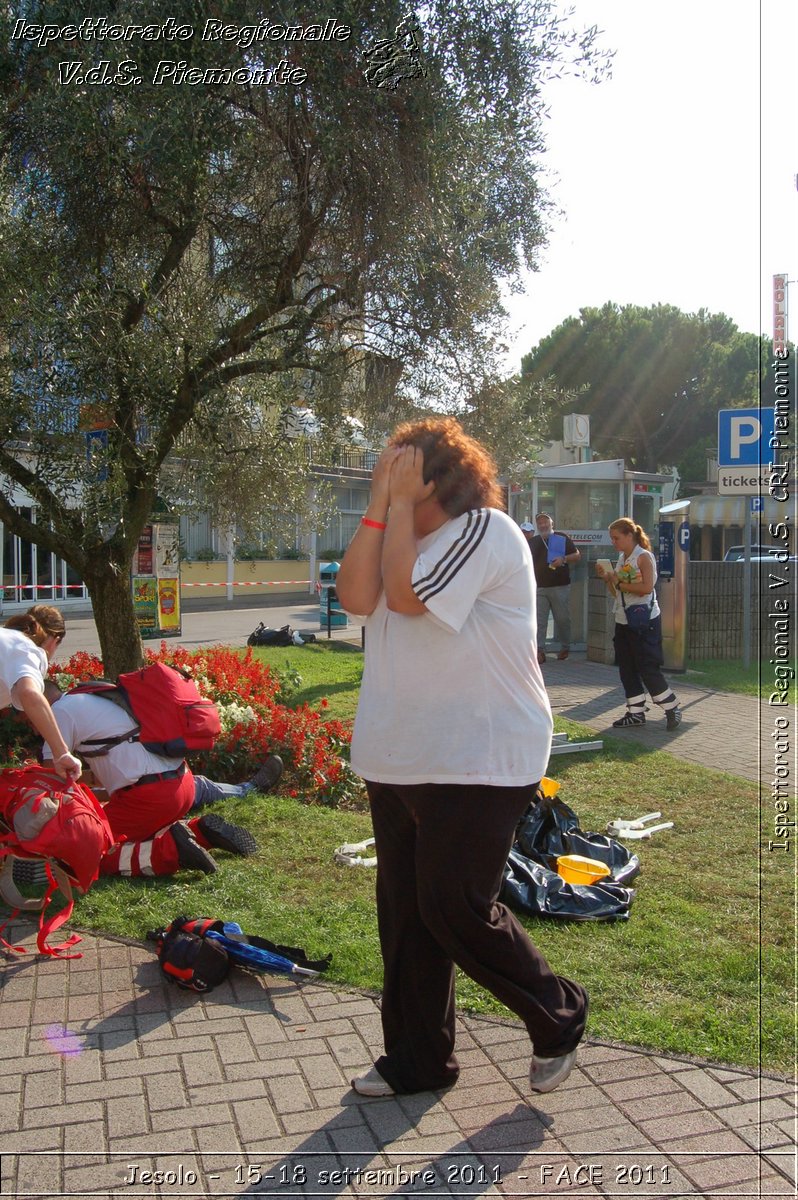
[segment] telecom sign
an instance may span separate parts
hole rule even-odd
[[[770,444],[774,434],[774,409],[770,408],[720,410],[718,414],[718,493],[722,495],[752,495],[768,491],[769,473],[765,470],[773,460],[773,452]]]

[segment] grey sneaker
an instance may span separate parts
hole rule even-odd
[[[358,1094],[372,1098],[380,1098],[395,1095],[395,1091],[373,1066],[367,1073],[351,1080],[351,1086]]]
[[[576,1048],[570,1052],[564,1055],[552,1058],[543,1058],[533,1055],[530,1067],[530,1087],[533,1092],[542,1093],[547,1093],[554,1090],[568,1077],[576,1063],[577,1052]]]
[[[269,792],[278,782],[283,772],[284,766],[282,759],[275,754],[268,757],[249,782],[254,789],[263,793]]]

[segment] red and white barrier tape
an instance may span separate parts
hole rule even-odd
[[[58,591],[83,590],[83,584],[64,585],[56,584],[5,583],[0,584],[0,591],[5,590],[18,590],[22,591],[29,590],[46,590],[51,591],[54,589]]]
[[[232,581],[231,585],[228,581],[214,582],[193,582],[180,580],[180,588],[197,587],[224,587],[231,586],[235,587],[258,586],[284,586],[288,585],[307,586],[313,581],[308,580],[260,581]],[[83,584],[66,585],[54,584],[0,584],[0,592],[5,590],[10,591],[51,590],[83,590]],[[317,580],[314,585],[316,590],[320,590],[320,585]]]

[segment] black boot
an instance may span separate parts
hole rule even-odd
[[[209,813],[201,817],[196,823],[196,827],[204,838],[212,847],[225,850],[240,856],[249,856],[256,853],[258,848],[255,838],[249,831],[240,826],[230,823],[216,813]]]
[[[179,868],[198,870],[208,874],[216,872],[217,864],[207,850],[200,846],[189,827],[184,822],[176,822],[169,828],[177,849]]]

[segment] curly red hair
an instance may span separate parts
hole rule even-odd
[[[497,467],[493,458],[481,443],[466,434],[459,422],[453,418],[433,418],[420,421],[404,423],[397,428],[389,440],[389,446],[413,445],[422,449],[424,456],[424,480],[435,482],[435,497],[449,517],[456,517],[470,509],[483,507],[504,508],[502,489],[496,481]]]

